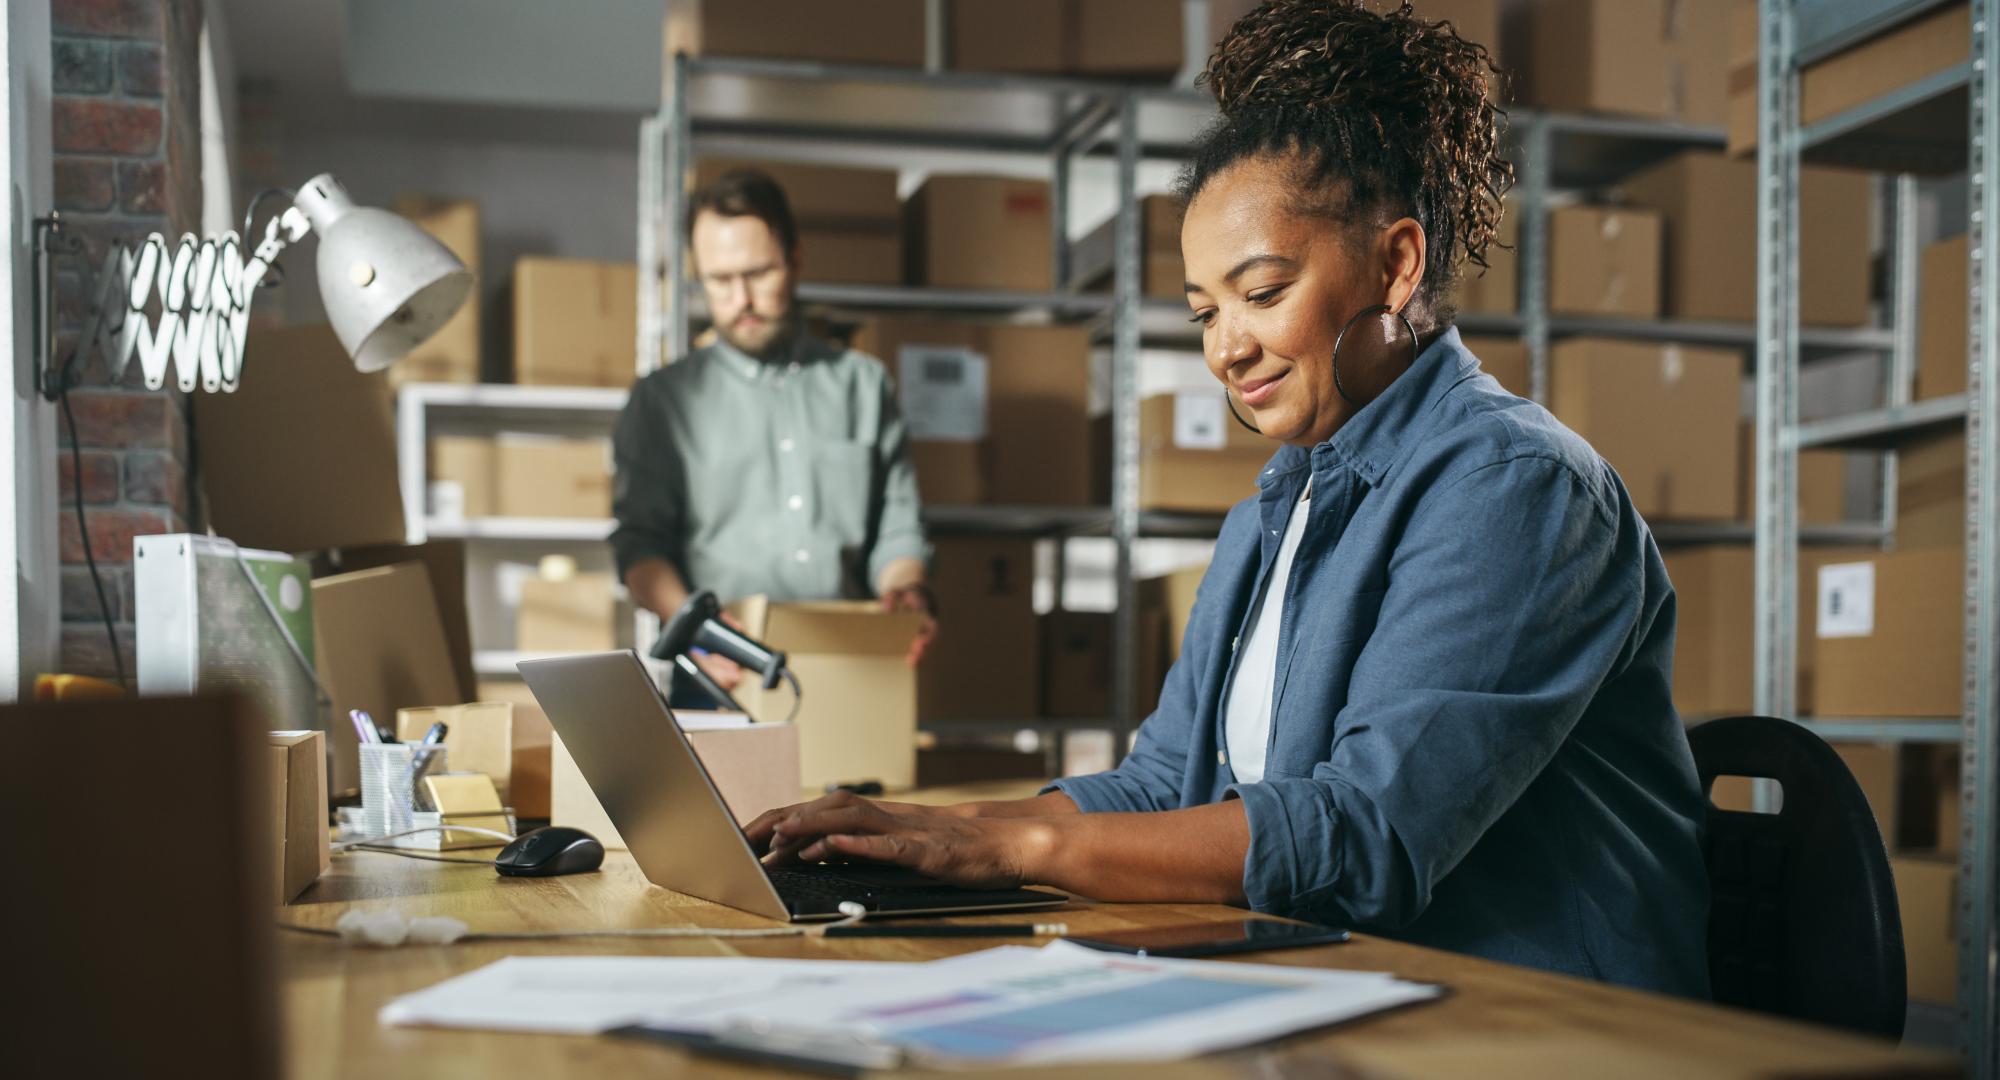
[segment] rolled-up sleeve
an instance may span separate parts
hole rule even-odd
[[[1413,922],[1428,907],[1433,889],[1549,764],[1627,647],[1645,604],[1638,537],[1621,535],[1609,510],[1564,463],[1526,455],[1480,467],[1445,486],[1413,517],[1395,552],[1375,629],[1354,665],[1330,757],[1310,774],[1230,787],[1245,805],[1251,836],[1244,874],[1246,898],[1259,911],[1342,916],[1354,924],[1393,930]]]
[[[614,475],[613,513],[617,523],[610,538],[621,582],[632,565],[647,558],[659,558],[674,566],[685,580],[688,575],[685,563],[687,488],[683,461],[669,432],[665,431],[666,411],[652,406],[647,382],[636,386],[620,415],[613,437]]]
[[[869,559],[868,584],[872,589],[880,580],[882,572],[892,561],[905,558],[927,559],[929,552],[921,516],[921,504],[914,464],[909,453],[907,429],[896,400],[893,388],[885,378],[880,389],[880,428],[876,448],[876,459],[883,476],[879,505],[876,509],[876,535]]]

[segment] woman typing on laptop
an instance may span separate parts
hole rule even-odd
[[[1696,834],[1705,801],[1668,691],[1675,603],[1659,554],[1615,473],[1583,440],[1485,375],[1454,329],[1452,295],[1461,266],[1483,267],[1513,170],[1499,157],[1486,51],[1404,9],[1377,14],[1357,0],[1277,0],[1244,17],[1218,47],[1205,74],[1222,110],[1182,179],[1187,296],[1209,366],[1243,419],[1278,444],[1251,497],[1228,515],[1160,703],[1119,769],[1060,781],[1032,800],[928,808],[840,795],[764,814],[746,830],[770,863],[866,860],[899,864],[964,885],[1046,884],[1103,900],[1229,902],[1458,951],[1652,989],[1706,997],[1707,884]]]

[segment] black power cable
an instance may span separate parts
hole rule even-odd
[[[121,647],[115,631],[115,624],[94,553],[85,511],[84,488],[85,479],[80,446],[80,436],[69,395],[72,372],[66,363],[59,373],[56,391],[69,430],[73,469],[72,490],[78,530],[100,609],[119,686],[129,689]]]

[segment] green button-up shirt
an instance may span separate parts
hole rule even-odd
[[[613,546],[621,577],[638,560],[657,556],[677,568],[690,589],[712,589],[725,602],[762,592],[782,601],[870,597],[883,567],[893,559],[927,555],[915,475],[907,450],[906,432],[886,370],[878,360],[801,335],[788,360],[761,361],[718,341],[639,380],[619,420],[614,441],[616,469]]]

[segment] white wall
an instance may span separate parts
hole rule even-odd
[[[15,573],[0,577],[0,702],[25,696],[35,674],[56,669],[60,619],[60,589],[56,551],[55,430],[53,409],[36,395],[34,371],[39,359],[33,340],[32,219],[47,214],[52,204],[50,129],[51,98],[49,9],[47,0],[8,0],[5,28],[5,89],[8,136],[3,145],[9,211],[0,227],[8,257],[0,267],[0,288],[12,301],[0,307],[0,336],[9,342],[13,358],[10,407],[0,410],[0,440],[10,447],[11,468],[0,469],[0,565],[13,564]]]

